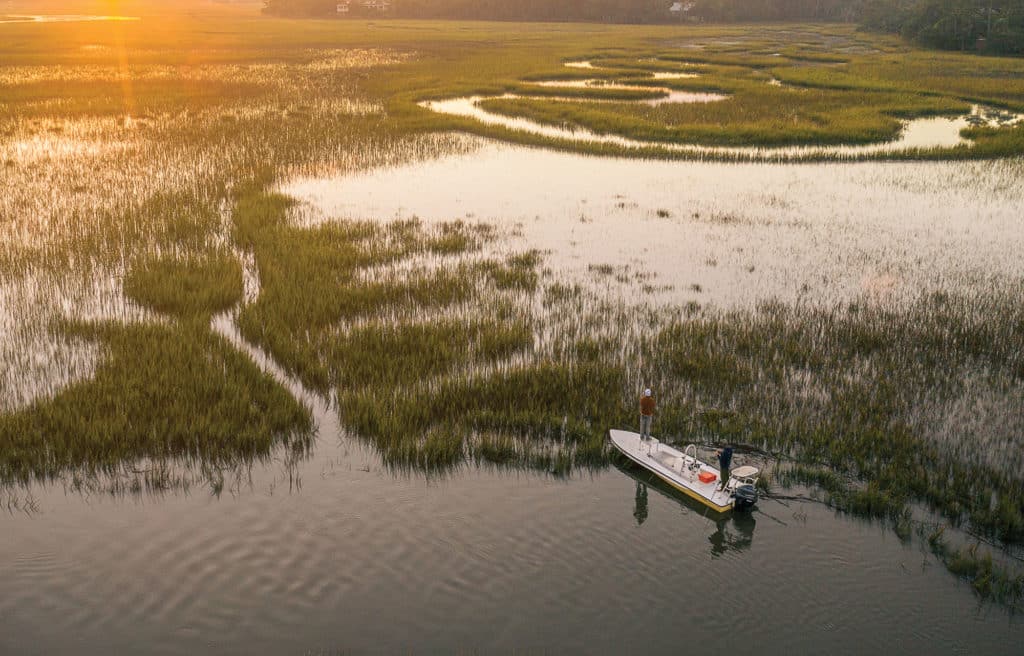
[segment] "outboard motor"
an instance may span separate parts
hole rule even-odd
[[[732,496],[734,500],[733,505],[734,509],[739,510],[751,510],[758,500],[757,486],[759,470],[752,466],[747,465],[738,467],[732,472],[732,479],[736,481]]]
[[[733,493],[734,499],[734,509],[743,511],[752,509],[756,503],[758,498],[757,490],[753,484],[746,483],[740,485],[735,488]]]

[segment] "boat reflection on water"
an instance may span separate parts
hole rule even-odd
[[[638,525],[642,525],[648,517],[648,489],[652,488],[659,493],[677,503],[690,513],[705,517],[714,523],[715,529],[708,537],[712,557],[717,558],[730,551],[743,551],[751,546],[756,520],[752,513],[734,511],[720,514],[712,511],[703,505],[678,492],[655,476],[641,469],[615,461],[615,467],[636,482],[634,508],[633,515]]]
[[[648,508],[647,485],[637,480],[636,485],[634,516],[638,525],[642,525],[648,515]]]
[[[753,540],[753,533],[756,521],[750,512],[734,512],[729,515],[717,519],[715,532],[708,537],[711,547],[711,555],[717,558],[728,551],[741,551],[750,547]]]

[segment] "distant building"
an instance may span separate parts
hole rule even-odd
[[[696,6],[696,2],[688,0],[673,2],[668,9],[668,14],[672,19],[680,21],[690,21],[694,20],[693,16],[691,12]]]
[[[393,5],[393,0],[344,0],[336,4],[336,13],[339,15],[360,14],[361,15],[390,13]]]

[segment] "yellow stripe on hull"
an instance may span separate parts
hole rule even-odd
[[[712,502],[705,497],[663,476],[652,470],[648,470],[655,474],[661,480],[669,484],[675,489],[700,502],[715,511],[723,513],[729,511],[734,507],[731,504],[726,506],[721,506]]]

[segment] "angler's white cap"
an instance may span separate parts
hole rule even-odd
[[[644,392],[644,396],[650,397],[652,395],[652,391],[650,388],[646,388]]]

